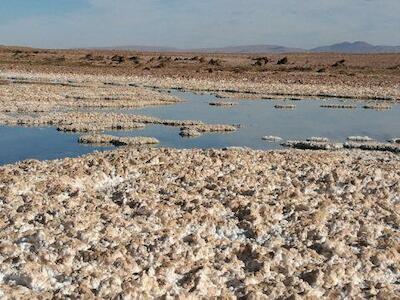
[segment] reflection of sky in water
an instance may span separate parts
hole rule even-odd
[[[400,104],[393,104],[391,110],[383,111],[368,110],[361,107],[366,103],[360,101],[322,100],[285,101],[285,103],[296,104],[296,110],[285,110],[275,109],[274,105],[280,102],[272,100],[258,100],[240,101],[238,105],[230,107],[217,107],[207,105],[211,101],[216,101],[214,97],[209,95],[197,95],[190,93],[172,92],[188,101],[180,104],[118,111],[133,114],[141,114],[166,119],[200,120],[206,123],[233,124],[241,124],[241,128],[237,132],[220,134],[216,133],[204,135],[197,138],[183,138],[179,136],[179,128],[156,125],[148,125],[144,129],[129,131],[108,132],[106,133],[122,136],[152,136],[160,140],[161,146],[181,148],[218,148],[230,146],[245,146],[260,149],[273,149],[280,148],[279,144],[262,141],[261,137],[267,135],[279,136],[285,139],[303,139],[313,136],[322,136],[335,140],[344,141],[349,135],[367,135],[381,141],[400,136]],[[0,127],[0,140],[3,145],[0,150],[0,164],[31,158],[47,159],[77,156],[99,149],[112,149],[108,147],[100,148],[76,144],[78,135],[65,134],[57,132],[54,128],[14,128]],[[320,104],[344,103],[356,105],[357,109],[335,109],[321,108]],[[236,101],[227,99],[226,101]]]
[[[110,147],[94,147],[83,145],[77,143],[78,135],[72,134],[66,134],[58,132],[55,128],[45,127],[47,128],[23,127],[4,127],[0,126],[0,140],[1,144],[0,151],[0,165],[1,165],[27,159],[38,159],[42,160],[47,159],[54,159],[68,157],[74,157],[92,152],[96,150],[113,149]]]

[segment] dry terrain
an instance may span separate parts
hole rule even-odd
[[[219,150],[125,149],[73,159],[67,159],[50,162],[29,161],[0,168],[0,225],[1,293],[20,299],[24,297],[63,298],[108,298],[201,297],[285,299],[364,298],[394,299],[400,295],[400,215],[400,156],[386,153],[344,152],[338,153],[294,151],[274,152],[235,150]]]
[[[56,126],[60,131],[86,132],[79,142],[113,144],[125,147],[109,152],[95,153],[78,158],[39,162],[32,160],[0,167],[0,298],[11,299],[99,299],[175,298],[324,299],[400,299],[400,156],[385,150],[390,146],[398,152],[399,140],[394,138],[390,145],[371,145],[364,150],[346,150],[329,144],[321,149],[339,148],[337,151],[260,151],[241,149],[200,150],[150,149],[143,145],[157,143],[152,137],[125,138],[103,135],[98,131],[141,128],[149,124],[181,127],[181,134],[195,136],[214,131],[229,132],[238,128],[230,124],[206,124],[197,120],[168,120],[121,113],[123,109],[164,104],[173,105],[181,100],[166,91],[171,88],[214,93],[221,97],[268,98],[341,97],[359,99],[374,99],[382,109],[400,99],[400,54],[353,55],[318,53],[239,55],[179,53],[140,53],[124,51],[58,50],[0,47],[0,124],[12,126]],[[354,136],[353,147],[364,149]],[[314,149],[319,137],[306,144]],[[114,109],[113,114],[102,109]]]
[[[315,85],[340,85],[353,87],[390,88],[399,88],[400,80],[400,54],[349,54],[315,53],[239,55],[192,53],[143,53],[124,51],[68,50],[47,50],[23,48],[0,47],[0,69],[5,70],[53,73],[88,74],[131,76],[137,75],[142,76],[168,77],[186,79],[202,79],[210,81],[229,80],[239,80],[260,83],[273,83]]]

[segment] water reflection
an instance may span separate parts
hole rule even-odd
[[[379,111],[361,108],[366,102],[336,99],[322,100],[285,100],[284,104],[293,104],[297,106],[294,110],[277,109],[273,107],[278,103],[273,100],[246,100],[238,101],[237,105],[226,107],[210,106],[209,102],[221,101],[210,95],[200,95],[186,92],[175,91],[171,92],[187,101],[174,105],[159,106],[126,110],[111,110],[115,112],[134,114],[141,114],[165,119],[194,120],[200,120],[206,123],[235,124],[240,124],[241,128],[237,132],[222,134],[206,134],[197,138],[182,138],[179,134],[179,128],[156,125],[148,125],[144,129],[129,131],[115,131],[106,133],[121,136],[151,136],[160,140],[161,146],[180,148],[219,148],[233,146],[243,146],[258,149],[278,149],[282,147],[277,143],[272,143],[261,140],[263,136],[269,135],[278,136],[284,139],[305,139],[312,136],[318,136],[327,137],[332,140],[344,141],[347,136],[358,135],[366,135],[381,141],[400,136],[400,104],[392,104],[392,110]],[[24,128],[0,127],[0,140],[3,145],[0,149],[0,164],[10,163],[28,158],[49,159],[77,156],[98,150],[107,150],[113,147],[94,147],[77,144],[78,135],[61,133],[52,128]],[[354,105],[356,109],[332,109],[320,107],[328,103]]]

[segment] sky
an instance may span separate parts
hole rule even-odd
[[[310,48],[345,41],[366,41],[374,44],[393,45],[400,45],[400,0],[1,0],[0,9],[0,45],[19,45],[48,48],[101,47],[124,46],[131,45],[164,46],[183,48],[193,48],[267,44],[282,45],[292,47]]]

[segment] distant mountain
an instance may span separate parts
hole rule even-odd
[[[277,45],[248,45],[210,48],[187,49],[168,47],[146,46],[123,46],[113,47],[93,48],[91,49],[112,50],[131,50],[145,52],[188,52],[211,53],[235,53],[242,54],[246,53],[251,54],[260,53],[287,53],[310,52],[323,52],[346,53],[400,53],[400,46],[391,46],[373,45],[366,42],[358,41],[354,42],[346,42],[325,46],[319,47],[309,50],[298,48],[294,48]]]
[[[246,45],[244,46],[234,46],[228,47],[212,48],[208,48],[192,49],[189,51],[198,52],[202,52],[223,53],[286,53],[303,52],[307,51],[305,49],[295,48],[286,47],[277,45]]]
[[[149,52],[177,52],[182,51],[181,49],[170,47],[147,46],[138,45],[132,45],[128,46],[124,46],[108,47],[102,47],[94,48],[92,49],[109,50],[123,50],[130,51]]]
[[[278,53],[301,52],[305,52],[306,50],[298,48],[292,48],[276,45],[253,45],[235,46],[225,47],[209,48],[187,49],[168,47],[146,46],[138,46],[129,46],[107,47],[97,48],[95,49],[108,50],[130,50],[148,52],[188,52],[211,53]]]
[[[400,46],[389,46],[373,45],[365,42],[359,41],[354,42],[347,42],[339,43],[327,46],[318,47],[310,50],[312,52],[327,52],[348,53],[400,53]]]

